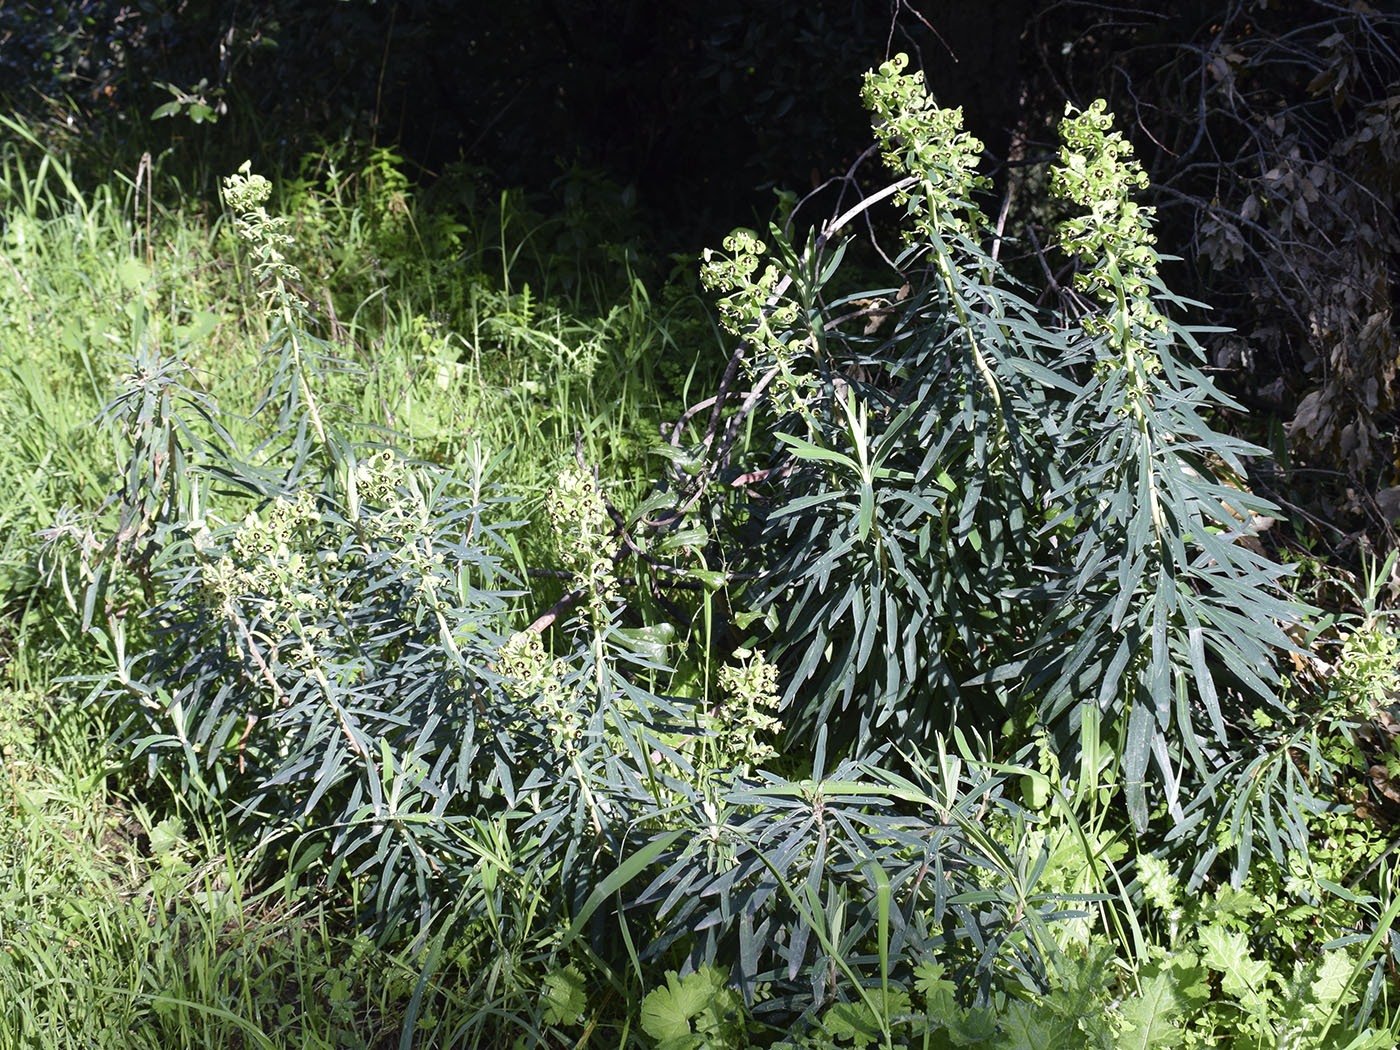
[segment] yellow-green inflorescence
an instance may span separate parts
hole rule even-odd
[[[734,652],[739,663],[719,668],[718,685],[726,697],[718,710],[717,727],[723,752],[728,759],[742,766],[755,767],[776,757],[776,751],[766,739],[782,731],[783,725],[773,714],[780,706],[777,684],[777,668],[761,652],[739,649]]]
[[[905,233],[908,240],[943,238],[951,231],[974,237],[986,223],[981,211],[972,201],[973,193],[990,185],[990,180],[976,172],[985,145],[963,129],[963,109],[940,108],[929,94],[921,70],[905,76],[908,58],[900,53],[866,75],[861,97],[875,119],[875,133],[888,167],[915,177],[918,185],[900,193],[896,198],[906,205],[914,225]]]
[[[204,565],[202,580],[206,602],[222,616],[231,619],[250,613],[263,620],[262,631],[275,635],[295,632],[293,622],[304,613],[320,612],[324,607],[324,597],[310,581],[311,560],[316,556],[312,533],[320,518],[314,499],[308,492],[291,499],[278,498],[262,512],[250,511],[234,536],[227,553]]]
[[[773,397],[780,410],[804,411],[813,386],[811,377],[803,374],[796,361],[808,336],[797,325],[799,310],[795,303],[781,299],[777,292],[781,276],[778,266],[770,262],[758,273],[768,246],[748,229],[737,229],[724,239],[722,252],[704,249],[701,282],[707,290],[722,293],[717,302],[722,327],[733,336],[747,341],[752,351],[745,358],[752,380],[761,370],[775,369]]]
[[[1149,351],[1143,332],[1164,330],[1167,321],[1153,303],[1151,283],[1156,276],[1159,259],[1151,226],[1155,209],[1131,201],[1132,192],[1148,187],[1148,177],[1134,157],[1132,148],[1113,127],[1104,100],[1097,100],[1081,112],[1070,104],[1060,125],[1062,147],[1052,175],[1052,190],[1057,196],[1084,210],[1060,224],[1061,247],[1085,266],[1075,277],[1076,287],[1108,308],[1105,315],[1087,315],[1081,324],[1089,335],[1111,334],[1126,361],[1138,360],[1147,372],[1156,372],[1161,364]]]
[[[354,521],[358,529],[371,534],[387,534],[398,531],[404,523],[420,518],[427,510],[410,487],[410,471],[389,449],[382,449],[353,463],[353,473],[347,467],[342,483],[345,490],[350,520]],[[376,513],[363,513],[365,507],[373,507]]]
[[[287,231],[288,219],[269,215],[264,206],[271,194],[272,186],[266,178],[251,171],[249,162],[244,162],[238,172],[225,178],[222,187],[222,198],[233,214],[234,228],[238,235],[249,244],[253,252],[255,271],[260,281],[267,280],[286,282],[297,278],[300,272],[286,260],[283,250],[295,243],[293,238]]]
[[[1400,692],[1400,673],[1396,670],[1400,661],[1400,638],[1380,621],[1372,619],[1346,638],[1330,682],[1332,695],[1345,704],[1351,714],[1360,712],[1363,717],[1370,717],[1379,709],[1391,703]]]
[[[588,471],[578,467],[568,467],[559,473],[554,485],[546,495],[546,507],[561,558],[585,594],[594,628],[600,630],[608,621],[617,599],[617,583],[610,554],[611,526],[604,501],[596,480]]]
[[[571,757],[577,755],[582,731],[581,719],[571,702],[571,695],[563,681],[568,668],[563,660],[549,657],[537,632],[526,630],[513,634],[499,649],[496,670],[501,675],[506,694],[518,702],[531,702],[550,737],[565,755]]]
[[[328,524],[316,497],[304,489],[293,498],[279,497],[261,510],[249,511],[224,552],[212,552],[202,571],[204,601],[226,620],[258,618],[259,631],[275,639],[289,634],[314,639],[327,633],[318,623],[327,606],[322,567],[339,562],[340,532]],[[431,613],[446,608],[445,590],[454,580],[444,554],[436,549],[425,526],[428,510],[409,467],[385,449],[356,463],[341,483],[354,493],[348,517],[365,543],[392,544],[392,564],[412,586],[412,604],[416,612]],[[350,548],[352,555],[368,552],[363,544]]]
[[[727,293],[717,301],[723,326],[735,336],[752,336],[751,326],[760,325],[759,341],[764,341],[764,336],[773,337],[769,326],[784,326],[795,321],[795,307],[789,303],[765,317],[763,311],[781,276],[775,264],[768,262],[760,276],[755,277],[768,246],[748,229],[737,229],[723,240],[723,254],[707,248],[703,253],[702,281],[707,289]]]

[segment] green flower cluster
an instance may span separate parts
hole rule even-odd
[[[411,473],[392,451],[384,449],[353,464],[353,469],[343,468],[341,482],[346,494],[350,519],[363,529],[379,533],[396,532],[396,527],[405,521],[420,517],[424,510],[422,498],[414,498]],[[362,509],[368,504],[378,513],[365,514]]]
[[[1128,143],[1112,129],[1112,118],[1101,98],[1080,113],[1070,104],[1059,127],[1063,144],[1052,174],[1052,192],[1086,211],[1059,224],[1062,248],[1088,266],[1075,276],[1076,287],[1108,306],[1107,316],[1090,315],[1082,321],[1089,335],[1115,333],[1125,351],[1144,351],[1146,343],[1133,330],[1165,330],[1166,322],[1152,301],[1150,281],[1157,275],[1158,258],[1151,226],[1155,209],[1139,205],[1130,199],[1132,191],[1146,188],[1150,182]],[[1144,362],[1153,371],[1160,365],[1154,358]]]
[[[751,767],[757,766],[776,757],[776,750],[759,737],[782,732],[783,724],[773,715],[780,705],[777,681],[777,668],[760,652],[741,648],[734,652],[740,663],[721,667],[718,673],[719,687],[729,698],[720,705],[718,716],[718,730],[725,754],[738,764]]]
[[[562,659],[551,659],[545,651],[539,633],[527,630],[515,633],[502,645],[498,653],[496,670],[501,676],[506,694],[518,702],[532,701],[551,740],[556,741],[561,752],[571,758],[577,756],[582,729],[580,717],[569,700],[569,693],[562,682],[568,667]]]
[[[764,309],[780,278],[779,269],[770,262],[759,277],[754,277],[768,248],[751,230],[737,228],[722,241],[723,253],[707,248],[702,253],[701,283],[707,290],[728,293],[718,300],[722,326],[734,336],[753,339],[752,326],[768,324],[784,327],[795,322],[796,308],[791,304],[784,304],[765,317]]]
[[[237,235],[247,243],[257,287],[270,316],[281,321],[281,330],[272,342],[282,359],[279,366],[291,380],[293,389],[285,411],[300,400],[320,444],[326,446],[327,435],[311,382],[312,377],[324,378],[318,367],[305,359],[303,346],[308,340],[309,311],[304,297],[294,292],[301,280],[300,270],[286,259],[284,251],[293,245],[294,239],[287,231],[288,219],[270,216],[263,205],[270,195],[272,187],[266,178],[250,172],[250,163],[245,161],[238,172],[224,179],[221,189],[224,202],[233,213],[233,224]]]
[[[313,496],[303,491],[295,500],[277,498],[261,516],[257,510],[249,512],[233,537],[227,552],[203,566],[202,581],[205,602],[228,620],[239,616],[245,608],[263,620],[262,630],[279,635],[295,631],[301,613],[323,611],[326,599],[312,579],[311,564],[318,546],[313,534],[321,519]]]
[[[990,185],[990,180],[976,173],[985,144],[963,130],[963,110],[939,108],[929,94],[921,71],[905,76],[908,58],[900,53],[866,75],[861,98],[876,117],[875,132],[886,164],[893,170],[906,172],[920,182],[917,192],[901,192],[897,199],[907,205],[914,224],[906,233],[906,239],[941,237],[951,230],[973,237],[986,222],[981,210],[971,202],[973,193]]]
[[[351,518],[362,535],[378,537],[400,545],[393,553],[393,561],[414,584],[414,601],[418,611],[440,613],[454,605],[453,598],[440,592],[454,581],[443,554],[435,548],[429,507],[415,473],[390,450],[384,449],[358,462],[344,475]],[[372,507],[375,513],[362,513],[365,505]]]
[[[317,617],[304,614],[324,611],[327,607],[326,567],[341,562],[345,525],[324,516],[315,496],[304,490],[293,499],[278,498],[260,512],[251,510],[224,549],[212,548],[207,532],[199,542],[208,555],[201,574],[205,603],[226,619],[255,617],[261,620],[259,629],[275,637],[288,635],[324,637],[326,628],[313,626]],[[442,591],[455,580],[428,527],[429,510],[411,472],[387,449],[353,464],[344,464],[339,481],[348,501],[348,518],[361,542],[351,549],[355,558],[369,557],[375,548],[388,546],[391,563],[411,588],[410,600],[420,615],[447,610],[454,602]]]
[[[263,176],[251,173],[251,162],[245,161],[236,173],[223,179],[222,196],[225,204],[234,213],[234,230],[252,249],[254,271],[260,284],[265,282],[280,285],[296,280],[300,275],[296,267],[286,260],[283,251],[294,243],[294,239],[287,231],[288,219],[269,215],[263,205],[271,195],[271,183]]]
[[[236,173],[223,179],[223,197],[226,204],[241,216],[237,221],[244,221],[241,213],[254,213],[263,210],[261,206],[267,201],[271,194],[271,184],[263,175],[251,173],[251,161],[245,161]],[[279,224],[285,220],[272,220]],[[283,243],[290,243],[289,236]]]
[[[606,507],[594,477],[581,467],[571,466],[560,472],[554,485],[546,495],[546,508],[553,530],[558,551],[563,561],[589,596],[589,604],[595,627],[600,628],[610,619],[612,606],[617,599],[618,586],[609,552],[611,529]]]
[[[723,240],[723,253],[705,248],[701,273],[702,285],[708,290],[726,294],[717,301],[722,325],[731,335],[746,340],[754,351],[746,357],[750,378],[769,368],[776,370],[773,398],[782,410],[804,411],[814,386],[797,365],[797,358],[809,335],[796,329],[800,308],[794,303],[778,296],[780,269],[770,261],[756,277],[767,245],[747,229],[737,229]]]

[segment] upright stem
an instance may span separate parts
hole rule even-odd
[[[299,338],[299,330],[294,320],[293,313],[287,299],[287,290],[279,279],[277,291],[281,304],[282,317],[290,341],[299,389],[306,403],[310,420],[322,447],[326,447],[327,441],[325,429],[322,421],[316,399],[307,380]]]

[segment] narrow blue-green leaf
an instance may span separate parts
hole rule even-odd
[[[683,836],[685,830],[678,829],[661,833],[636,852],[631,854],[599,883],[580,908],[560,944],[561,949],[565,948],[577,937],[599,906],[635,878],[662,853]]]

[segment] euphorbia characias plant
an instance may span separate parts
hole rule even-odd
[[[755,564],[768,588],[755,601],[776,611],[781,625],[766,645],[781,669],[790,735],[812,739],[822,728],[855,754],[889,743],[925,742],[953,726],[994,732],[1008,717],[1021,726],[1038,722],[1070,757],[1087,726],[1116,748],[1121,786],[1139,827],[1161,803],[1179,818],[1182,778],[1211,790],[1215,769],[1253,746],[1229,730],[1232,710],[1274,703],[1274,655],[1289,644],[1281,626],[1301,613],[1276,587],[1283,568],[1236,540],[1270,505],[1233,485],[1245,475],[1244,458],[1261,451],[1213,430],[1206,414],[1230,402],[1199,369],[1199,345],[1177,317],[1188,307],[1160,283],[1150,210],[1132,199],[1147,180],[1101,102],[1067,112],[1051,188],[1073,213],[1060,224],[1059,248],[1076,263],[1075,294],[1059,288],[1059,309],[1039,307],[988,248],[996,232],[976,201],[989,182],[977,172],[982,144],[963,130],[961,111],[939,107],[901,55],[867,76],[864,92],[884,159],[900,179],[864,206],[892,196],[904,208],[904,250],[894,262],[901,289],[837,290],[836,223],[827,225],[800,254],[774,229],[772,262],[766,266],[751,238],[730,242],[734,263],[708,261],[707,276],[725,292],[725,327],[750,340],[746,358],[758,388],[770,383],[774,440],[763,450],[774,487],[758,510],[766,524]],[[896,319],[877,334],[843,325],[839,307],[823,310],[821,302],[877,302]]]

